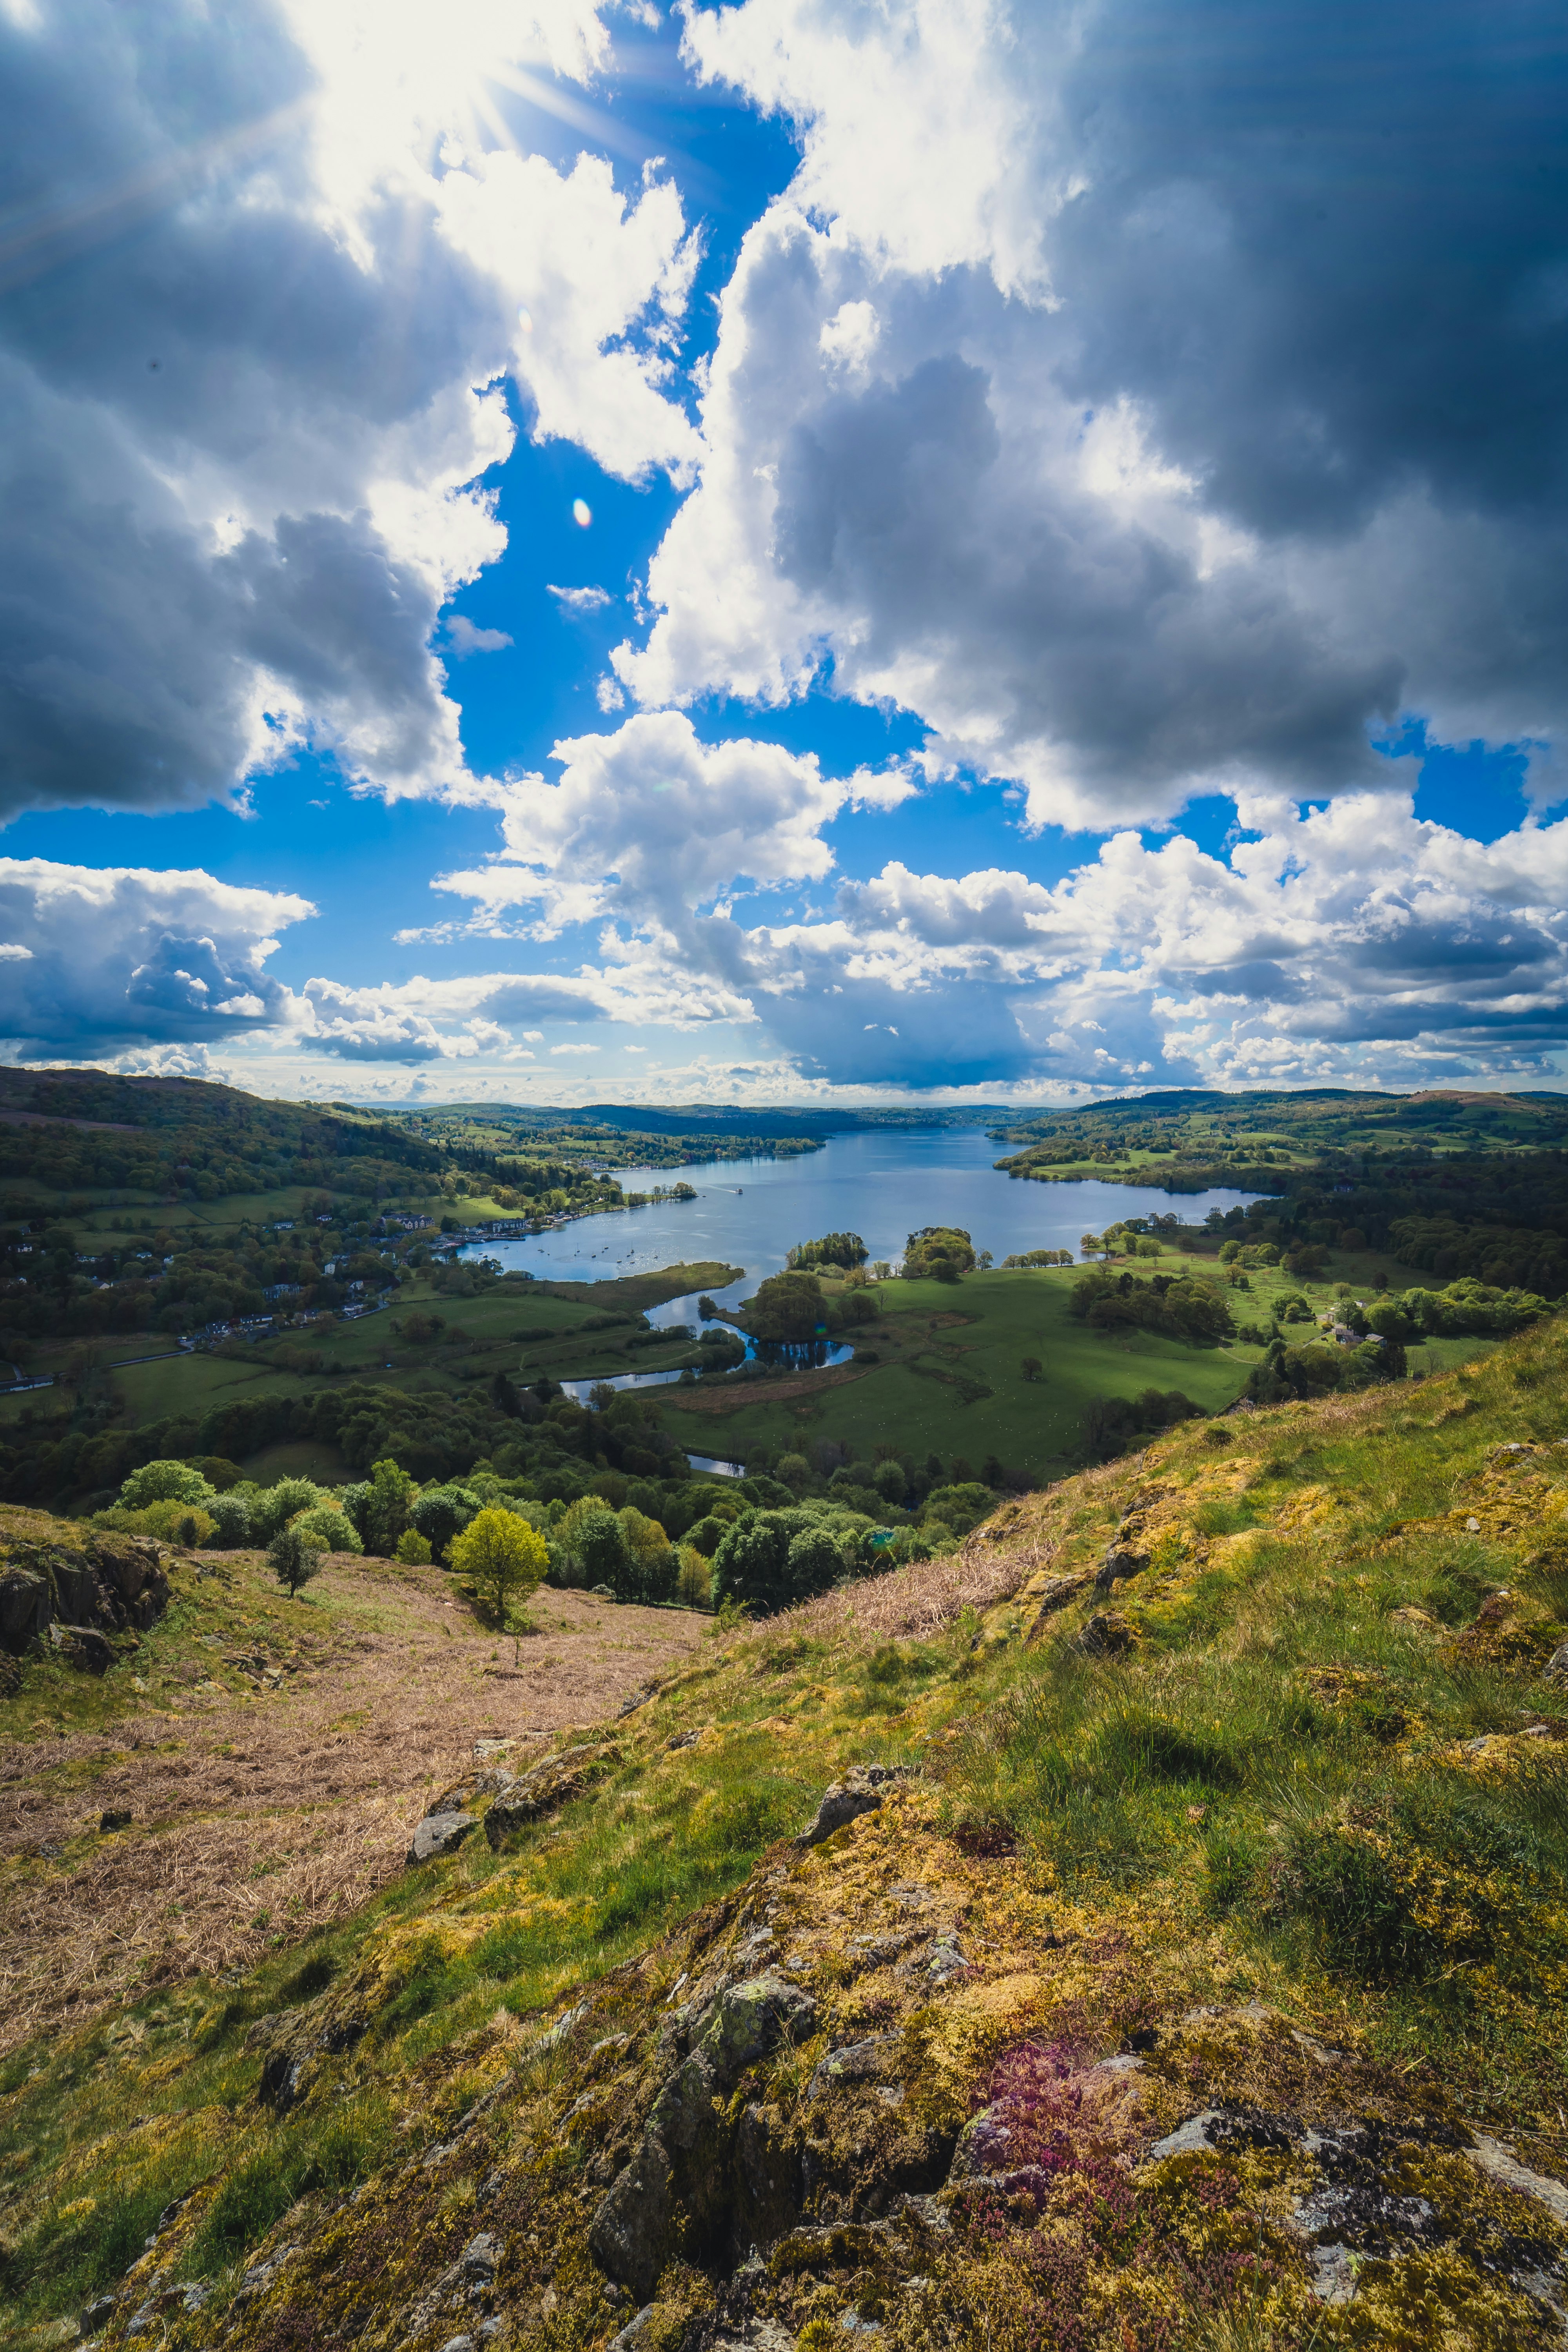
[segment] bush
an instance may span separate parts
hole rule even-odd
[[[433,1559],[431,1547],[426,1537],[412,1528],[405,1528],[398,1538],[392,1557],[403,1565],[429,1565]]]
[[[428,1541],[434,1558],[444,1558],[453,1538],[468,1525],[481,1508],[479,1496],[457,1484],[426,1487],[411,1507],[412,1526]]]
[[[266,1544],[278,1530],[285,1527],[301,1512],[324,1500],[324,1490],[307,1478],[284,1478],[269,1488],[258,1491],[250,1502],[250,1517],[256,1539]]]
[[[327,1551],[357,1555],[363,1552],[363,1544],[356,1529],[343,1512],[323,1500],[300,1514],[289,1523]]]
[[[712,1589],[716,1602],[732,1601],[770,1612],[785,1606],[797,1597],[789,1578],[788,1554],[792,1537],[806,1523],[803,1514],[791,1511],[752,1510],[747,1512],[727,1531],[713,1559]]]
[[[215,1525],[215,1541],[221,1549],[239,1549],[249,1545],[254,1540],[249,1502],[247,1496],[231,1491],[217,1495],[209,1507]]]
[[[996,1507],[996,1498],[988,1487],[976,1482],[964,1482],[937,1488],[929,1495],[924,1505],[922,1519],[942,1521],[958,1537],[965,1536],[990,1516]]]
[[[121,1489],[120,1502],[128,1508],[142,1509],[157,1503],[172,1501],[205,1506],[212,1500],[215,1490],[201,1472],[182,1462],[165,1459],[151,1461],[129,1475]]]
[[[705,1610],[711,1604],[712,1578],[710,1559],[689,1545],[679,1548],[677,1596],[686,1607]]]

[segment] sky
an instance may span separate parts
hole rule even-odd
[[[1168,1086],[1560,1088],[1568,1081],[1568,37],[1545,4],[1460,0],[0,0],[0,1060],[218,1077],[269,1096],[378,1102],[1071,1102]]]

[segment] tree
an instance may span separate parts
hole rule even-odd
[[[300,1589],[319,1572],[323,1553],[318,1541],[302,1527],[296,1525],[279,1528],[268,1544],[267,1555],[269,1567],[291,1598],[297,1598]]]
[[[954,1283],[964,1274],[973,1270],[976,1261],[971,1235],[963,1229],[942,1226],[929,1226],[911,1233],[907,1238],[903,1261],[903,1276],[912,1279],[923,1276]]]
[[[864,1265],[868,1256],[867,1245],[858,1234],[840,1231],[795,1245],[787,1252],[786,1265],[793,1270],[831,1266],[847,1269]]]
[[[1043,1367],[1041,1360],[1033,1356],[1026,1356],[1022,1360],[1021,1367],[1022,1376],[1026,1382],[1037,1382],[1042,1377]]]
[[[323,1491],[310,1479],[284,1479],[255,1495],[249,1502],[253,1532],[258,1541],[269,1542],[273,1534],[324,1499]]]
[[[411,1509],[411,1524],[428,1543],[432,1555],[438,1559],[445,1554],[453,1539],[470,1523],[481,1507],[479,1496],[459,1485],[429,1486],[422,1491]]]
[[[787,1272],[763,1280],[750,1306],[747,1320],[753,1334],[758,1339],[793,1343],[825,1335],[828,1327],[826,1303],[816,1276],[803,1272]]]
[[[127,1508],[143,1508],[157,1501],[172,1500],[203,1506],[212,1501],[214,1490],[200,1471],[176,1460],[163,1459],[150,1462],[132,1473],[122,1484],[120,1501]]]
[[[361,1508],[359,1526],[366,1551],[384,1557],[392,1557],[395,1552],[398,1540],[409,1523],[410,1511],[419,1490],[411,1475],[391,1456],[375,1461]]]
[[[451,1567],[468,1580],[498,1625],[504,1623],[514,1601],[533,1592],[548,1567],[548,1549],[543,1537],[521,1515],[493,1505],[480,1511],[450,1544]]]

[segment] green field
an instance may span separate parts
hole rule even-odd
[[[611,1377],[629,1371],[670,1370],[696,1359],[692,1343],[679,1338],[636,1345],[646,1309],[688,1293],[725,1286],[738,1278],[738,1269],[707,1260],[599,1284],[506,1285],[476,1297],[440,1296],[428,1276],[404,1279],[389,1309],[321,1328],[310,1326],[228,1351],[178,1351],[166,1333],[119,1335],[90,1344],[134,1423],[182,1415],[198,1418],[209,1406],[256,1394],[305,1394],[339,1377],[416,1392],[435,1389],[455,1394],[503,1370],[518,1381]],[[47,1403],[48,1391],[33,1391],[0,1400],[0,1427]],[[85,1345],[76,1339],[37,1353],[39,1371],[57,1374]],[[440,1318],[445,1327],[434,1339],[414,1342],[395,1328],[417,1314]],[[291,1353],[321,1359],[315,1369],[286,1369],[278,1360]],[[607,1328],[591,1328],[611,1314],[626,1318]]]
[[[685,1410],[673,1391],[662,1419],[683,1449],[744,1459],[758,1447],[785,1448],[824,1438],[846,1440],[861,1457],[881,1443],[915,1456],[966,1457],[977,1471],[986,1454],[1039,1477],[1062,1475],[1079,1460],[1081,1416],[1097,1398],[1134,1396],[1149,1387],[1180,1391],[1210,1412],[1233,1403],[1264,1351],[1256,1345],[1199,1346],[1144,1330],[1097,1330],[1071,1317],[1068,1301],[1080,1268],[995,1271],[966,1276],[960,1286],[895,1280],[878,1285],[879,1320],[856,1331],[858,1350],[873,1349],[881,1360],[854,1381],[773,1399],[765,1381],[740,1388],[723,1412]],[[1337,1280],[1352,1281],[1373,1295],[1371,1259],[1346,1257],[1331,1263],[1326,1280],[1302,1281],[1272,1268],[1252,1272],[1248,1290],[1226,1292],[1237,1322],[1267,1325],[1272,1301],[1299,1293],[1320,1313],[1331,1303]],[[1468,1339],[1424,1344],[1412,1351],[1412,1371],[1436,1371],[1487,1350],[1494,1342]],[[1136,1274],[1184,1271],[1222,1275],[1214,1259],[1166,1252],[1159,1261],[1139,1259]],[[1382,1262],[1395,1288],[1427,1278]],[[1039,1359],[1043,1376],[1030,1382],[1021,1370],[1026,1355]]]

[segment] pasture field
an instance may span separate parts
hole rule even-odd
[[[713,1383],[698,1395],[673,1390],[663,1418],[682,1448],[746,1459],[749,1448],[802,1446],[823,1437],[847,1441],[858,1457],[882,1444],[916,1456],[964,1457],[977,1470],[987,1454],[1038,1478],[1061,1475],[1078,1461],[1082,1415],[1095,1400],[1178,1389],[1211,1414],[1235,1402],[1264,1349],[1238,1339],[1213,1348],[1140,1329],[1098,1330],[1071,1316],[1068,1301],[1081,1268],[996,1270],[967,1276],[959,1286],[893,1280],[876,1286],[879,1319],[856,1330],[858,1351],[878,1357],[852,1380],[825,1378],[815,1391],[792,1377],[787,1395],[773,1399],[768,1382]],[[1249,1272],[1247,1290],[1226,1290],[1237,1323],[1267,1327],[1274,1301],[1300,1294],[1319,1314],[1333,1301],[1335,1282],[1351,1279],[1372,1297],[1376,1268],[1370,1260],[1346,1258],[1310,1283],[1271,1268]],[[1466,1339],[1425,1344],[1413,1351],[1412,1370],[1434,1373],[1484,1352],[1495,1342]],[[1132,1264],[1136,1276],[1196,1273],[1223,1283],[1226,1271],[1213,1259],[1170,1251]],[[1394,1288],[1427,1278],[1381,1262]],[[1039,1379],[1025,1377],[1025,1357],[1039,1360]]]

